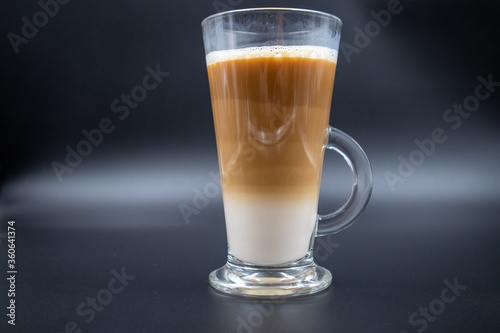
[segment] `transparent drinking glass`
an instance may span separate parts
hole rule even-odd
[[[210,284],[219,291],[233,295],[265,297],[282,297],[306,295],[318,292],[328,287],[332,280],[331,272],[313,262],[314,237],[329,235],[345,229],[357,219],[369,201],[372,189],[372,173],[369,161],[362,149],[350,136],[328,125],[342,23],[340,19],[330,14],[311,10],[284,8],[255,8],[218,13],[205,19],[202,26],[214,120],[222,188],[228,247],[227,264],[209,274]],[[318,215],[317,211],[324,153],[327,149],[336,151],[342,155],[352,170],[353,184],[350,196],[344,205],[331,214]]]

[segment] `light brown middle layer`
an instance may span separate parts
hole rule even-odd
[[[262,58],[231,60],[212,64],[208,68],[222,184],[225,192],[277,193],[313,193],[319,190],[324,145],[328,126],[332,92],[336,65],[333,62],[321,59],[295,58],[273,58]]]

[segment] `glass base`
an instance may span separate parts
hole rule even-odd
[[[330,271],[315,264],[311,257],[309,260],[301,260],[285,265],[271,267],[267,266],[256,266],[247,264],[237,260],[228,260],[226,265],[212,272],[209,276],[209,281],[212,287],[219,291],[227,294],[250,297],[268,298],[285,297],[293,297],[313,294],[321,291],[327,288],[331,284],[332,278]]]

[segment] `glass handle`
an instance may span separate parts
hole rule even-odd
[[[367,205],[371,195],[373,183],[371,166],[367,156],[357,142],[347,134],[337,129],[330,126],[328,130],[328,140],[326,148],[336,151],[342,155],[348,164],[352,172],[353,178],[353,184],[351,193],[346,203],[336,211],[332,213],[324,215],[318,215],[318,226],[316,236],[323,236],[339,232],[350,226],[359,216]]]

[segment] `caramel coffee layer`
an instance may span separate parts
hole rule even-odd
[[[317,192],[319,187],[324,147],[328,125],[332,91],[336,66],[336,55],[330,49],[310,47],[275,47],[265,48],[227,51],[207,57],[209,77],[222,183],[225,192],[278,193],[292,193]]]

